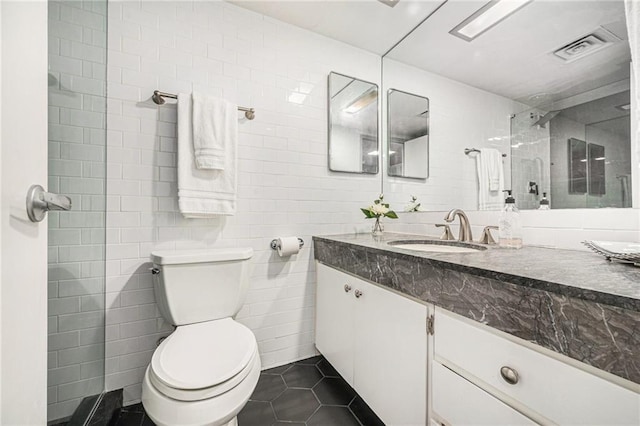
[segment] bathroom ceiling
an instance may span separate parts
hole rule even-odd
[[[381,55],[385,53],[443,2],[441,0],[401,0],[392,8],[376,0],[326,1],[276,1],[264,0],[260,1],[228,0],[230,3],[271,17],[369,51]]]
[[[448,32],[476,11],[485,2],[469,1],[448,1],[388,55],[389,58],[427,70],[490,92],[534,106],[544,106],[561,99],[618,81],[629,78],[630,55],[625,22],[624,5],[622,0],[587,1],[532,1],[470,43],[452,35]],[[601,50],[567,63],[554,55],[554,51],[597,30],[602,31],[601,26],[620,40]]]

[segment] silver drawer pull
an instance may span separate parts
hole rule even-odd
[[[348,292],[352,290],[352,287],[350,285],[346,284],[344,286],[344,291],[348,293]]]
[[[519,376],[516,370],[512,368],[507,366],[503,366],[500,370],[500,373],[502,377],[508,384],[513,385],[517,384],[519,380]]]
[[[356,298],[360,298],[363,294],[359,289],[356,289],[354,293]]]

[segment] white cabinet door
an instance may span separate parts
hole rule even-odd
[[[353,312],[355,301],[353,294],[357,279],[320,263],[316,263],[317,267],[316,324],[316,347],[351,386],[353,386],[354,326],[354,317]],[[345,291],[345,285],[352,287],[349,291]]]
[[[448,426],[471,425],[478,426],[483,425],[500,426],[533,425],[537,424],[481,389],[437,362],[433,362],[432,374],[433,386],[433,410],[436,417],[444,420],[438,423]]]
[[[418,425],[422,426],[426,424],[427,356],[426,306],[385,289],[359,279],[354,291],[362,291],[361,297],[356,298],[355,321],[355,361],[354,374],[355,388],[358,393],[387,425]]]

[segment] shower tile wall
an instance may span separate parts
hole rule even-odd
[[[547,112],[535,109],[531,109],[515,114],[511,121],[512,187],[517,206],[521,209],[537,209],[545,191],[550,197],[550,122],[544,127],[532,125]],[[538,186],[538,195],[529,192],[529,182],[536,182]]]
[[[71,212],[49,213],[48,333],[48,420],[57,420],[71,415],[83,397],[102,392],[104,385],[104,321],[105,159],[106,1],[49,1],[49,191],[68,195],[72,198],[73,208]]]
[[[315,277],[311,235],[371,230],[371,222],[364,220],[359,208],[372,202],[380,192],[380,175],[372,176],[332,173],[327,170],[327,74],[333,71],[380,83],[380,57],[223,2],[180,1],[160,2],[109,2],[108,100],[107,301],[106,357],[107,389],[125,388],[125,404],[140,400],[140,383],[158,339],[172,330],[158,315],[149,271],[149,253],[155,249],[251,246],[255,250],[253,271],[247,302],[237,318],[252,329],[258,340],[264,369],[314,355],[314,331]],[[172,100],[160,108],[149,99],[155,88],[171,93],[201,91],[256,109],[255,121],[239,121],[238,210],[236,216],[185,220],[177,210],[176,165],[176,108]],[[294,235],[304,238],[305,246],[299,255],[282,260],[268,247],[272,237]]]

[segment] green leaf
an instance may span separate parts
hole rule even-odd
[[[376,200],[374,200],[375,205],[376,204],[379,204],[380,202],[380,200],[378,199]]]
[[[397,214],[393,211],[390,211],[386,213],[385,216],[392,219],[398,219],[398,218]]]
[[[365,215],[367,219],[375,217],[375,216],[369,209],[361,208],[361,210]]]

